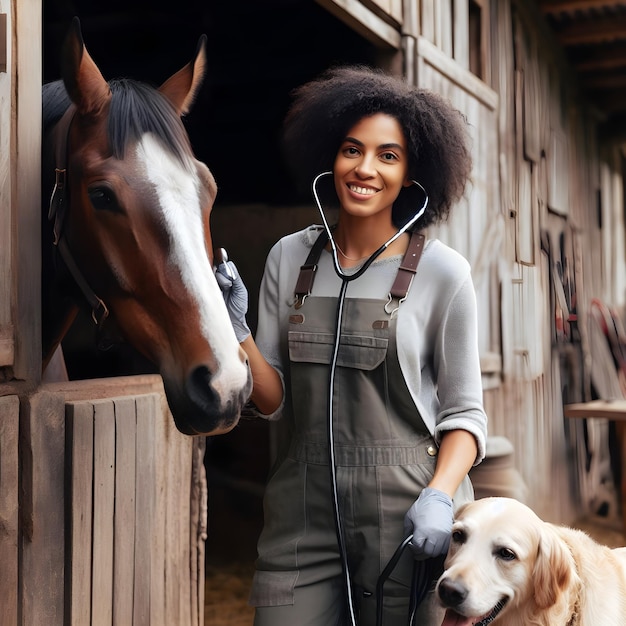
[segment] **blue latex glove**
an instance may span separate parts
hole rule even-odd
[[[235,265],[231,260],[224,263],[220,263],[216,269],[216,278],[219,286],[222,291],[227,310],[237,339],[239,343],[243,342],[251,333],[246,320],[246,314],[248,310],[248,292],[242,279]]]
[[[453,509],[452,500],[445,492],[428,487],[423,490],[418,498],[411,507],[405,516],[404,523],[405,536],[414,534],[410,544],[415,559],[421,560],[447,554],[450,541],[453,521]]]

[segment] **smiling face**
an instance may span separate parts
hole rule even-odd
[[[402,188],[411,184],[408,178],[408,164],[407,143],[401,127],[397,119],[385,113],[377,113],[358,122],[349,130],[338,151],[333,167],[335,187],[342,210],[355,217],[384,216],[391,222],[391,208]]]

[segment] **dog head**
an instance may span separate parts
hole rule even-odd
[[[527,507],[516,500],[505,498],[486,498],[467,504],[458,511],[452,531],[452,537],[444,571],[437,584],[436,592],[440,602],[447,610],[442,626],[467,626],[490,623],[507,615],[516,617],[511,623],[527,624],[538,615],[546,613],[562,601],[563,592],[571,583],[576,571],[572,556],[566,545],[560,540],[554,527],[544,522]]]

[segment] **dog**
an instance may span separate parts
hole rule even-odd
[[[523,503],[510,498],[493,497],[480,499],[462,506],[456,516],[443,573],[438,580],[435,589],[438,600],[446,610],[443,626],[508,626],[626,626],[626,548],[611,549],[596,542],[582,531],[545,522]]]

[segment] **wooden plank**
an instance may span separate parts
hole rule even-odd
[[[171,434],[176,432],[171,415],[167,407],[159,405],[155,396],[153,423],[155,455],[159,462],[154,474],[156,499],[155,504],[156,508],[161,514],[154,520],[152,549],[153,569],[162,572],[162,576],[155,577],[152,582],[152,595],[159,594],[152,602],[152,612],[160,611],[159,626],[179,622],[177,606],[171,596],[171,588],[177,589],[181,583],[180,574],[176,567],[169,566],[173,557],[172,546],[168,544],[168,532],[172,511],[167,507],[172,489],[176,492],[185,486],[177,481],[178,475],[174,466],[172,456],[175,439]],[[160,601],[159,607],[155,603],[155,599]]]
[[[114,541],[113,592],[113,624],[132,624],[133,614],[133,596],[135,537],[136,532],[143,532],[136,526],[135,513],[136,483],[136,417],[135,398],[129,397],[113,399],[115,415],[115,496]]]
[[[5,626],[18,626],[18,567],[19,475],[18,441],[19,431],[19,400],[17,396],[0,397],[0,559],[0,592],[2,596],[2,610],[0,614],[0,625]]]
[[[109,626],[112,622],[113,592],[113,544],[115,489],[115,419],[113,402],[109,400],[94,401],[94,439],[93,460],[94,468],[93,491],[93,548],[92,591],[92,626]]]
[[[469,4],[467,0],[453,0],[454,3],[453,14],[454,19],[452,27],[453,31],[453,56],[456,62],[466,70],[470,70],[470,54],[469,31]]]
[[[21,484],[22,495],[20,500],[22,532],[20,537],[21,555],[20,589],[21,623],[31,625],[64,626],[65,602],[65,409],[62,397],[44,392],[40,392],[22,400],[20,427],[20,457],[22,477]]]
[[[154,536],[155,518],[159,512],[155,510],[156,497],[154,475],[156,469],[155,450],[155,417],[154,399],[149,395],[136,398],[137,437],[136,442],[136,525],[142,531],[136,534],[135,547],[133,626],[151,626],[153,620],[158,619],[158,615],[151,616],[151,604],[153,601],[157,607],[163,598],[150,597],[153,580],[159,581],[156,577],[164,574],[152,567],[151,551],[154,541],[161,541],[159,537]]]
[[[63,394],[67,402],[83,400],[89,400],[130,396],[154,393],[165,395],[161,375],[136,375],[134,376],[124,376],[109,378],[55,382],[49,382],[42,385],[41,389],[49,392]]]
[[[401,46],[401,35],[397,28],[386,22],[373,12],[367,8],[358,0],[316,0],[316,2],[375,45],[384,48],[390,47],[399,50]]]
[[[436,9],[435,4],[436,0],[421,0],[421,30],[420,35],[434,45],[436,44],[436,38],[435,15]]]
[[[548,208],[553,211],[562,215],[567,215],[569,212],[569,174],[570,166],[567,134],[559,128],[552,128],[550,145],[547,152],[547,160],[549,168],[548,185]]]
[[[439,0],[436,6],[436,31],[437,33],[436,44],[445,55],[452,59],[453,57],[453,34],[452,29],[453,25],[453,21],[451,13],[451,0]]]
[[[179,527],[178,538],[178,569],[184,572],[179,590],[180,624],[189,624],[191,620],[191,570],[192,564],[190,538],[191,524],[190,520],[191,506],[190,507],[192,472],[192,440],[176,433],[177,445],[177,472],[180,477],[180,483],[181,487],[178,491],[178,514],[176,518]]]
[[[414,39],[420,34],[420,4],[411,0],[401,0],[403,16],[402,25],[402,31],[404,35]]]
[[[404,25],[403,0],[390,0],[390,4],[389,13],[394,20],[400,24]]]
[[[17,286],[13,301],[14,326],[16,330],[14,369],[15,378],[31,382],[39,382],[41,374],[40,232],[41,214],[41,194],[40,183],[41,149],[42,19],[42,0],[21,0],[12,3],[13,23],[11,39],[17,66],[12,68],[20,78],[14,86],[10,109],[15,133],[12,137],[11,166],[11,183],[12,231],[15,235],[11,262]]]
[[[473,74],[465,70],[448,57],[429,41],[423,37],[418,37],[418,55],[424,59],[431,66],[454,83],[475,97],[483,104],[492,110],[496,110],[498,103],[498,94],[494,91]]]
[[[3,326],[0,322],[0,367],[9,366],[13,364],[14,356],[14,342],[13,338],[14,330],[12,325],[7,323]],[[0,283],[2,283],[3,278],[6,278],[8,273],[10,272],[10,264],[6,263],[4,265],[4,270],[0,268]],[[4,286],[0,284],[0,293],[8,293]],[[10,299],[7,295],[7,299],[10,300]]]
[[[12,179],[11,173],[14,154],[11,139],[13,111],[11,106],[1,106],[0,111],[0,297],[0,367],[12,365],[14,357],[12,308],[14,301],[13,267],[12,263],[13,255],[12,202]],[[11,45],[6,45],[8,71],[0,72],[0,101],[4,103],[12,102],[13,84],[13,51]],[[9,18],[6,21],[7,34],[12,33],[13,25],[10,4],[5,1],[0,1],[0,12]],[[5,38],[5,43],[12,41],[10,36]]]
[[[69,625],[74,626],[82,626],[91,624],[92,555],[93,457],[93,438],[94,434],[93,417],[94,408],[91,402],[70,403],[66,407],[66,426],[69,432],[70,478],[70,485],[68,494],[70,515],[69,560],[68,592],[69,596]]]
[[[199,437],[193,439],[193,460],[192,479],[190,504],[191,508],[191,527],[190,540],[192,544],[191,552],[192,556],[191,569],[192,575],[190,587],[192,591],[192,604],[191,625],[196,626],[204,626],[205,548],[207,535],[208,492],[204,460],[206,449],[206,438]]]
[[[564,406],[564,416],[570,418],[601,418],[619,421],[626,421],[626,399],[616,399],[614,400],[594,400],[586,402],[569,404]]]
[[[536,202],[534,179],[536,179],[536,170],[534,170],[529,162],[522,160],[518,168],[518,199],[515,225],[516,223],[516,262],[527,265],[534,265],[535,225],[535,213],[534,206]]]
[[[180,446],[178,441],[174,438],[168,447],[167,465],[169,469],[167,479],[168,484],[165,496],[166,518],[163,539],[165,543],[166,563],[166,575],[169,581],[173,572],[177,571],[179,567],[181,543],[181,530],[183,526],[180,507],[180,491],[186,491],[187,485],[184,480],[184,475],[181,471],[180,460]],[[187,582],[185,575],[182,580],[176,581],[176,585],[168,584],[166,591],[166,611],[170,621],[180,622],[182,609],[180,593]],[[179,485],[178,489],[173,489],[173,484]],[[187,537],[187,532],[183,533]]]

